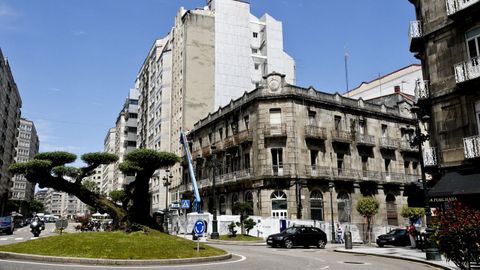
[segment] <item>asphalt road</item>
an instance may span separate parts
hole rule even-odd
[[[7,244],[9,244],[19,242],[30,240],[34,240],[33,234],[30,232],[30,228],[29,226],[25,226],[25,227],[15,229],[13,234],[12,235],[0,234],[0,245]],[[45,230],[41,231],[40,238],[45,237],[52,235],[55,228],[55,224],[53,223],[46,223]]]
[[[355,269],[374,270],[378,269],[399,270],[410,270],[437,269],[433,267],[418,263],[401,260],[384,258],[364,255],[339,253],[335,252],[330,248],[320,250],[315,248],[307,249],[300,248],[291,250],[261,246],[243,246],[215,245],[236,255],[228,261],[190,265],[130,267],[90,266],[59,264],[46,264],[35,262],[22,262],[10,260],[0,260],[0,270],[8,270],[12,269],[19,270],[28,269],[51,270],[70,269],[74,270],[87,269],[120,269],[124,270],[137,269],[177,269],[208,270],[226,269],[230,270],[259,269],[264,270],[295,269],[318,269],[322,270],[329,269]]]

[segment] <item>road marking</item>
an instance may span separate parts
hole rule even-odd
[[[329,269],[329,266],[324,266],[326,267],[320,268],[322,270]]]
[[[8,240],[8,238],[0,238],[0,241],[4,241]]]
[[[25,238],[16,238],[13,240],[23,240]]]
[[[246,260],[246,257],[242,255],[233,253],[231,254],[240,257],[240,260],[221,262],[216,262],[200,264],[194,264],[172,265],[165,265],[139,266],[135,265],[127,266],[120,266],[104,265],[106,266],[98,265],[93,265],[71,264],[64,264],[60,263],[56,264],[52,263],[30,262],[26,261],[6,260],[0,259],[1,262],[7,262],[17,264],[26,264],[35,265],[52,266],[63,267],[64,269],[68,267],[93,268],[97,269],[99,268],[120,269],[124,268],[135,269],[148,269],[171,268],[189,268],[201,266],[228,264],[240,262]]]

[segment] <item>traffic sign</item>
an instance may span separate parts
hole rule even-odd
[[[205,224],[203,220],[198,220],[195,222],[194,229],[195,234],[200,235],[202,235],[205,231]]]
[[[190,207],[190,200],[181,200],[181,208],[184,209],[189,209]]]

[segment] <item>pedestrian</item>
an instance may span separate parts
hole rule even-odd
[[[411,224],[407,226],[407,233],[408,233],[411,245],[411,248],[416,248],[416,242],[415,238],[417,233],[415,226],[414,227],[413,223],[409,223]]]
[[[337,222],[336,235],[336,242],[342,244],[344,243],[343,234],[343,230],[341,226]]]

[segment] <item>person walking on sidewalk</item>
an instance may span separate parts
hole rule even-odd
[[[342,244],[344,243],[343,234],[343,230],[341,226],[337,222],[336,235],[336,242]]]
[[[414,227],[413,223],[409,223],[411,224],[407,226],[407,233],[408,233],[411,245],[411,248],[416,248],[416,242],[415,238],[417,233],[415,226]]]

